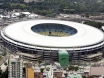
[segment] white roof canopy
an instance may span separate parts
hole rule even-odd
[[[15,23],[8,26],[4,29],[5,35],[14,40],[16,40],[20,42],[26,43],[32,45],[36,45],[46,47],[64,47],[62,48],[69,47],[77,47],[86,46],[98,43],[99,42],[104,40],[104,36],[103,32],[96,28],[86,25],[82,24],[69,21],[55,20],[30,20],[32,21],[27,21]],[[53,23],[66,25],[74,28],[78,31],[75,35],[63,37],[56,37],[50,36],[46,36],[36,33],[31,30],[31,27],[42,23]]]

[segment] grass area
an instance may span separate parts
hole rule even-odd
[[[0,56],[0,62],[2,60],[2,56]]]
[[[4,53],[3,56],[6,56],[6,50],[7,49],[3,48]]]
[[[6,52],[4,52],[3,56],[6,56]]]

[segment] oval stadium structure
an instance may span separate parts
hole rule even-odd
[[[104,33],[100,30],[96,28],[92,27],[88,25],[83,24],[69,21],[55,20],[30,20],[32,21],[28,21],[18,22],[10,25],[1,30],[1,36],[4,42],[9,48],[11,47],[16,48],[21,51],[24,52],[28,53],[28,52],[33,54],[42,55],[42,59],[51,60],[49,59],[56,60],[56,62],[59,57],[60,50],[62,52],[67,52],[69,55],[69,60],[77,60],[81,59],[83,60],[90,59],[90,60],[95,56],[99,57],[103,55],[100,53],[99,53],[102,48],[103,48],[104,44]]]

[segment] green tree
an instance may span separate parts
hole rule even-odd
[[[40,70],[43,74],[44,69],[45,68],[40,68]]]
[[[1,67],[0,66],[0,76],[2,73]]]
[[[88,78],[95,78],[93,76],[89,76]]]
[[[8,78],[8,66],[5,72],[2,72],[2,75],[1,73],[0,78]]]
[[[77,71],[79,69],[78,66],[73,68],[75,69],[73,70]]]
[[[2,56],[0,56],[0,62],[2,60]]]
[[[104,24],[104,23],[92,21],[87,21],[83,24],[87,24],[100,29]]]
[[[24,76],[26,73],[26,69],[27,68],[23,67],[23,72]]]
[[[73,70],[77,71],[79,69],[78,66],[69,66],[68,69],[73,71]]]
[[[103,8],[104,4],[104,0],[102,2],[98,2],[98,0],[45,0],[41,2],[36,2],[24,3],[23,0],[11,0],[13,1],[9,0],[0,0],[0,8],[5,10],[9,10],[12,11],[14,9],[19,9],[23,11],[26,11],[24,10],[37,13],[43,15],[51,17],[53,17],[57,14],[62,13],[72,14],[76,13],[80,14],[84,14],[88,17],[90,15],[94,15],[95,13],[97,14],[103,12],[104,12],[104,6]],[[96,7],[97,5],[97,9]]]
[[[41,64],[42,62],[42,60],[38,60],[38,63]]]
[[[74,66],[69,66],[68,69],[70,70],[74,70]]]
[[[48,71],[51,69],[49,67],[45,69]]]
[[[82,76],[82,78],[86,78],[86,76]]]
[[[7,66],[7,63],[5,61],[4,65]]]
[[[100,59],[96,57],[92,60],[94,60],[96,62]]]
[[[3,56],[6,56],[6,50],[7,49],[3,48],[4,54]]]

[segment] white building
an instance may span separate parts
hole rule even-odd
[[[9,69],[9,74],[8,78],[22,78],[22,70],[23,66],[22,63],[23,65],[23,60],[18,56],[10,55],[9,62],[9,67],[8,65]]]
[[[8,15],[0,15],[1,20],[3,18],[10,18],[10,16]]]
[[[20,13],[18,12],[14,13],[10,16],[12,17],[16,17],[20,16]]]
[[[28,18],[38,18],[38,15],[36,14],[32,14],[28,15]]]
[[[17,17],[21,15],[22,14],[26,15],[27,16],[28,16],[32,13],[28,12],[16,12],[12,14],[11,17]]]
[[[38,18],[38,15],[33,13],[27,12],[14,12],[16,13],[12,13],[11,16],[11,17],[15,18],[21,15],[22,14],[24,14],[26,17],[31,18]],[[0,17],[1,17],[1,16],[0,15]]]
[[[75,14],[58,14],[62,17],[67,18],[81,18],[81,15]]]

